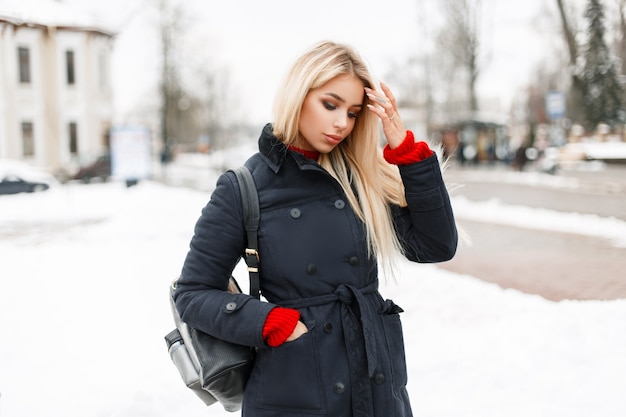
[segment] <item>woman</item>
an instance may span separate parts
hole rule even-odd
[[[243,416],[367,416],[388,417],[412,415],[406,388],[407,374],[399,313],[403,310],[389,300],[384,300],[378,292],[378,265],[392,272],[397,252],[415,262],[441,262],[453,258],[457,243],[457,229],[437,158],[425,142],[415,142],[412,133],[404,128],[393,94],[383,83],[378,91],[364,63],[355,51],[344,45],[322,41],[296,60],[277,97],[274,122],[265,126],[259,140],[259,151],[247,161],[258,189],[261,212],[259,232],[260,282],[265,301],[226,292],[228,279],[246,245],[238,183],[233,173],[222,174],[197,224],[175,296],[178,310],[186,323],[223,339],[258,348],[254,369],[246,387],[242,409]],[[380,151],[380,123],[387,143]]]

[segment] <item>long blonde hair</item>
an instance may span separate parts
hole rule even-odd
[[[318,162],[325,169],[339,182],[357,216],[365,223],[369,256],[376,256],[384,270],[393,274],[396,256],[401,250],[401,246],[396,235],[390,210],[390,204],[406,206],[403,187],[397,167],[386,162],[382,156],[380,129],[380,121],[374,113],[364,108],[357,116],[354,128],[349,136],[330,153],[321,155]],[[315,45],[298,59],[292,67],[277,94],[275,103],[273,129],[277,138],[287,145],[293,144],[298,138],[298,128],[302,104],[310,91],[321,86],[340,75],[347,74],[355,76],[363,82],[364,86],[374,89],[374,83],[364,62],[357,52],[349,46],[327,41],[323,41]]]

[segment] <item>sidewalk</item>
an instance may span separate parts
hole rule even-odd
[[[459,224],[472,238],[472,246],[461,244],[454,260],[439,265],[443,269],[458,273],[472,275],[485,281],[495,283],[504,288],[512,288],[556,301],[567,299],[587,299],[606,300],[626,297],[626,276],[623,271],[626,248],[616,247],[604,238],[588,236],[576,232],[576,224],[572,225],[571,233],[518,227],[457,218]],[[588,214],[606,218],[612,217],[626,221],[626,166],[611,166],[604,170],[591,170],[563,171],[554,175],[537,172],[516,172],[504,167],[482,167],[452,167],[446,173],[447,181],[462,184],[459,188],[452,190],[452,196],[461,196],[477,202],[496,200],[507,206],[518,206],[552,210],[566,216],[572,213]]]
[[[512,288],[528,294],[535,294],[552,301],[558,301],[566,299],[577,300],[608,300],[626,298],[626,277],[623,270],[626,248],[613,247],[605,239],[573,234],[525,229],[507,226],[459,220],[459,225],[472,237],[472,246],[461,243],[453,260],[436,265],[440,268],[456,273],[469,275],[487,282],[495,283],[503,288]]]
[[[501,164],[486,165],[468,165],[462,166],[455,163],[450,166],[446,174],[461,182],[472,182],[499,183],[536,186],[574,191],[610,194],[626,194],[626,164],[613,164],[591,163],[582,164],[576,169],[559,169],[555,174],[551,174],[539,171],[531,166],[523,171],[515,171],[509,166]]]

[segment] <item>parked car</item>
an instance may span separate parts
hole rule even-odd
[[[13,194],[25,192],[34,192],[47,190],[58,185],[58,181],[49,173],[37,167],[23,161],[6,159],[0,159],[0,194]]]
[[[26,192],[33,192],[44,191],[50,188],[49,184],[42,182],[26,180],[13,174],[9,174],[3,178],[0,182],[0,194],[14,194]]]
[[[94,179],[98,179],[105,182],[111,175],[111,162],[110,155],[106,154],[100,156],[93,162],[89,164],[81,166],[75,174],[71,176],[71,180],[79,180],[83,182],[88,183]]]

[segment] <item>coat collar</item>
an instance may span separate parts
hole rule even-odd
[[[268,165],[275,173],[278,172],[284,161],[287,154],[288,150],[284,143],[279,140],[273,133],[273,126],[269,123],[264,126],[258,141],[259,152]]]
[[[294,151],[290,151],[285,144],[276,137],[273,133],[273,126],[269,123],[264,126],[258,141],[259,152],[262,157],[270,168],[276,173],[278,172],[284,163],[287,155],[291,155],[300,169],[307,167],[314,166],[319,167],[316,161],[308,159],[300,153]]]

